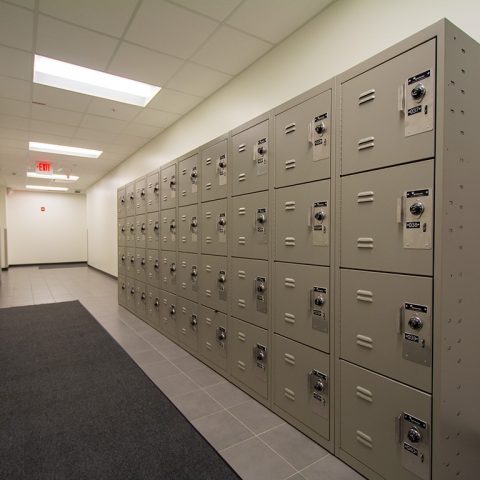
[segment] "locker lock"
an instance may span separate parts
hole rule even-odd
[[[173,273],[176,271],[176,266],[175,262],[172,262],[170,266],[170,272]]]
[[[146,293],[144,292],[142,292],[141,297],[142,300],[145,300],[146,298]]]
[[[126,260],[126,256],[124,253],[121,258],[122,261],[124,262]]]
[[[130,200],[134,200],[134,194],[132,191],[129,196]]]
[[[319,296],[315,296],[314,301],[314,305],[320,307],[324,305],[325,303],[325,299],[323,295],[317,295]]]
[[[267,219],[266,215],[262,213],[258,213],[260,214],[257,214],[256,220],[259,224],[263,224],[266,223]]]
[[[323,392],[325,391],[327,386],[325,381],[322,379],[320,378],[316,380],[313,386],[314,390],[318,392]]]
[[[266,148],[263,146],[259,146],[257,149],[258,154],[261,155],[265,155],[266,152]]]
[[[413,330],[418,330],[422,329],[423,325],[423,322],[420,317],[419,317],[415,315],[409,319],[408,324]]]
[[[197,315],[193,314],[192,314],[190,323],[192,327],[196,327],[198,322],[197,319]]]
[[[170,307],[169,311],[170,315],[174,316],[176,312],[176,308],[175,305],[171,304]]]
[[[176,228],[176,224],[175,220],[172,220],[170,224],[170,229],[172,233],[174,232]]]
[[[135,289],[132,287],[130,290],[130,294],[133,295],[135,294]]]
[[[265,352],[263,350],[256,348],[255,349],[255,353],[257,362],[258,361],[263,361],[265,358]]]
[[[159,306],[160,302],[158,297],[156,297],[154,301],[154,306],[157,307]]]
[[[144,222],[141,227],[141,231],[144,232],[145,232],[146,228],[146,224]]]
[[[141,261],[141,265],[145,265],[146,263],[146,259],[143,257]]]
[[[223,342],[226,338],[226,332],[224,328],[220,327],[217,330],[217,340],[221,342]]]
[[[198,225],[198,221],[196,217],[192,217],[191,223],[190,225],[192,229],[196,228]]]
[[[422,439],[422,435],[418,429],[414,426],[410,428],[407,434],[408,439],[413,443],[419,443]]]
[[[219,162],[218,164],[219,168],[223,169],[226,168],[227,164],[226,163],[226,159],[224,158],[220,158]]]
[[[123,282],[121,287],[123,291],[124,290],[126,289],[126,284],[124,283]]]
[[[171,190],[175,190],[176,186],[176,181],[175,176],[172,176],[170,182],[170,188]]]
[[[315,219],[320,222],[322,222],[326,217],[326,213],[322,210],[318,210],[314,215]]]
[[[218,225],[223,226],[227,225],[226,224],[226,217],[223,215],[221,215],[218,220]]]
[[[122,196],[120,201],[122,205],[125,203],[125,197]]]
[[[257,281],[256,289],[258,293],[262,293],[265,292],[266,288],[266,287],[265,283],[261,281]]]
[[[191,274],[190,274],[192,278],[192,280],[195,280],[196,279],[198,275],[198,271],[196,267],[194,266],[192,266]]]
[[[322,135],[326,132],[327,128],[324,122],[319,122],[315,127],[315,132],[320,135]]]
[[[130,227],[130,231],[133,232],[135,229],[134,225],[131,225]]]
[[[193,184],[194,183],[195,183],[198,177],[197,168],[195,167],[193,167],[191,172],[190,174],[190,178]]]
[[[220,273],[217,280],[218,280],[219,283],[224,284],[226,281],[226,275],[224,273]]]
[[[135,256],[131,256],[130,259],[131,263],[134,263],[135,261]]]
[[[157,182],[154,187],[154,193],[158,193],[160,188],[159,187],[159,183]]]
[[[145,189],[142,189],[140,194],[142,198],[145,197],[146,194]]]
[[[159,222],[155,222],[154,226],[154,230],[157,231],[159,230]]]
[[[425,208],[423,204],[420,202],[416,202],[411,205],[409,210],[412,215],[419,216],[424,213]]]
[[[411,95],[414,100],[420,103],[426,94],[426,90],[425,86],[421,83],[420,83],[414,87],[411,92]]]
[[[123,232],[125,232],[126,229],[124,225],[122,225],[121,230]]]
[[[159,261],[157,260],[155,260],[154,267],[157,271],[159,268]]]

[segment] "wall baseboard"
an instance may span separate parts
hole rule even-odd
[[[89,268],[90,268],[107,276],[116,280],[118,279],[118,277],[102,270],[89,264],[87,264]]]
[[[58,266],[76,264],[83,264],[87,267],[87,261],[72,261],[68,262],[53,262],[39,263],[17,264],[10,264],[7,268],[7,269],[11,267],[31,267],[49,265],[53,265]]]

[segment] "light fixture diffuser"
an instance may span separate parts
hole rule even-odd
[[[69,181],[73,182],[78,181],[79,177],[74,175],[56,174],[48,174],[32,172],[27,172],[27,177],[44,179],[55,180]]]
[[[98,158],[103,152],[101,151],[76,147],[65,146],[35,142],[29,141],[29,150],[32,151],[42,152],[65,155],[82,157],[93,158]]]
[[[106,73],[35,54],[33,82],[66,90],[139,106],[144,108],[160,90],[160,87]]]
[[[69,189],[65,187],[46,186],[32,185],[26,185],[27,190],[28,189],[35,190],[40,190],[45,191],[43,190],[60,191],[68,191]]]

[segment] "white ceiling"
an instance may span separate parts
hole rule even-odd
[[[69,188],[83,191],[101,177],[189,111],[326,7],[331,0],[0,0],[0,184],[15,188],[25,188],[26,171],[33,170],[36,160],[50,160],[55,170],[80,176],[80,180]],[[32,71],[34,53],[161,86],[161,90],[145,109],[138,107],[33,84]],[[104,150],[99,159],[91,159],[27,152],[28,140]],[[45,184],[49,182],[29,179],[30,184]]]

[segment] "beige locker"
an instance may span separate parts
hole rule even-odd
[[[228,343],[228,367],[231,375],[262,397],[267,398],[268,394],[268,380],[269,358],[270,352],[268,346],[268,334],[266,330],[260,328],[230,316],[228,319],[228,330],[229,334]]]
[[[126,280],[126,307],[133,313],[137,312],[136,311],[136,295],[135,282],[134,278],[131,278],[127,277]]]
[[[135,216],[131,216],[133,217],[127,217],[126,220],[126,228],[125,245],[128,247],[134,248],[135,246],[135,241],[136,237],[135,232]]]
[[[223,255],[227,255],[227,232],[228,226],[227,221],[227,200],[223,199],[201,204],[201,252],[204,254]]]
[[[275,334],[273,350],[273,376],[275,380],[273,386],[273,401],[276,406],[293,417],[318,434],[328,440],[330,425],[329,413],[330,407],[330,396],[332,392],[331,380],[329,370],[329,355],[294,341]]]
[[[302,265],[276,262],[274,266],[274,278],[273,327],[275,332],[292,339],[328,353],[330,349],[330,331],[333,331],[333,325],[330,321],[330,315],[331,295],[329,278],[330,268],[308,265]]]
[[[177,317],[176,321],[177,331],[177,337],[180,343],[185,345],[196,352],[198,348],[198,334],[197,330],[198,324],[198,304],[181,297],[177,297]]]
[[[155,287],[160,288],[162,279],[161,258],[160,254],[162,253],[157,250],[147,249],[146,252],[147,263],[146,268],[146,281],[148,285]]]
[[[127,281],[125,277],[126,276],[120,275],[119,274],[117,283],[118,285],[118,301],[119,305],[124,306],[126,306],[127,300],[126,301],[127,295]]]
[[[146,283],[136,280],[135,281],[135,313],[140,319],[145,320],[146,318],[147,292]]]
[[[226,370],[227,364],[227,349],[228,345],[227,330],[227,318],[225,314],[199,304],[198,331],[198,351],[201,356],[223,370]]]
[[[340,380],[341,384],[340,394],[341,422],[339,435],[341,449],[348,453],[386,479],[393,480],[430,480],[431,408],[431,396],[427,394],[341,360]]]
[[[177,244],[177,224],[176,209],[174,208],[172,209],[164,210],[160,212],[161,234],[161,242],[160,249],[165,250],[176,250]]]
[[[172,293],[177,293],[177,253],[170,251],[160,251],[161,261],[161,273],[162,277],[160,289],[168,291]]]
[[[275,187],[282,187],[317,180],[330,178],[330,166],[331,132],[332,128],[331,121],[331,90],[328,90],[287,109],[281,110],[275,114]]]
[[[431,275],[433,266],[433,208],[434,160],[427,160],[420,162],[404,165],[349,176],[341,178],[341,266],[350,268],[425,275]]]
[[[149,325],[158,330],[160,330],[160,290],[157,288],[147,284],[147,292],[146,315],[145,320]]]
[[[202,196],[202,201],[208,201],[223,198],[227,196],[227,140],[221,140],[221,141],[209,147],[202,151],[201,156]]]
[[[227,312],[227,300],[229,287],[227,273],[227,257],[207,255],[201,255],[201,265],[199,277],[199,302],[206,306],[223,312]]]
[[[165,332],[169,336],[172,338],[176,338],[176,295],[166,291],[160,290],[160,318],[161,330]]]
[[[126,188],[126,215],[127,217],[136,215],[136,197],[135,182],[130,182],[132,183],[127,184],[125,188]]]
[[[183,206],[198,203],[198,194],[200,182],[200,167],[197,153],[183,160],[179,161],[178,167],[179,177],[179,198],[178,200],[179,206]]]
[[[160,190],[159,175],[159,171],[155,171],[147,176],[146,187],[147,187],[146,204],[146,212],[148,213],[155,212],[159,211],[160,203]]]
[[[145,214],[135,216],[135,248],[146,248],[147,236],[147,218]]]
[[[435,86],[435,59],[436,41],[432,39],[342,84],[341,89],[342,100],[341,173],[346,174],[428,158],[434,156]],[[413,98],[420,78],[424,90],[417,99]]]
[[[232,207],[231,214],[231,226],[230,230],[232,243],[230,252],[232,256],[264,259],[268,259],[270,220],[268,204],[268,192],[260,192],[240,196],[232,198],[231,203]]]
[[[176,176],[177,178],[176,171],[177,165],[174,163],[160,170],[161,190],[161,197],[160,206],[162,210],[172,208],[176,206],[177,183]]]
[[[121,218],[123,219],[118,219],[117,226],[117,246],[126,246],[127,230],[127,224],[126,226],[127,219],[125,218]]]
[[[232,174],[233,180],[232,195],[240,195],[269,189],[268,188],[269,174],[269,156],[268,133],[268,120],[266,120],[242,131],[232,137]]]
[[[146,213],[146,204],[147,186],[146,177],[141,177],[135,181],[135,194],[136,198],[135,202],[135,215],[140,215]]]
[[[131,278],[135,278],[136,272],[136,262],[135,249],[133,248],[127,247],[126,250],[126,265],[125,272],[126,276]]]
[[[140,282],[146,283],[147,275],[147,257],[145,249],[141,249],[135,248],[135,279]]]
[[[231,306],[230,313],[236,317],[263,328],[268,328],[268,307],[270,292],[270,281],[268,273],[268,262],[263,260],[256,260],[240,258],[233,258],[230,260],[231,300]]]
[[[126,273],[127,258],[126,255],[126,247],[119,247],[118,250],[118,275],[123,277]]]
[[[321,265],[329,265],[330,243],[330,180],[322,181],[279,189],[275,191],[276,200],[275,223],[276,230],[275,237],[275,260]]]
[[[341,299],[340,322],[341,358],[425,391],[431,392],[432,336],[432,279],[428,278],[342,269],[341,274]]]
[[[160,229],[159,212],[151,212],[146,215],[146,223],[147,227],[146,234],[146,248],[151,249],[159,249],[160,241]]]
[[[196,254],[178,252],[177,277],[177,293],[178,295],[196,302],[198,301],[199,279],[198,277],[200,268],[199,261],[199,256]]]
[[[199,223],[198,204],[187,206],[178,208],[179,225],[178,229],[179,237],[179,243],[178,247],[179,251],[195,253],[199,253],[199,246],[200,242],[199,233]]]
[[[126,217],[126,187],[124,186],[117,189],[117,217],[118,219]]]

